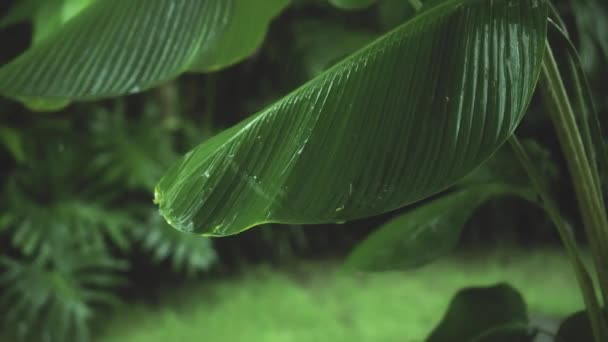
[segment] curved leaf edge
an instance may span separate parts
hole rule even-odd
[[[41,112],[55,112],[63,109],[73,102],[86,102],[97,101],[119,96],[125,96],[139,93],[153,89],[182,75],[196,73],[212,73],[227,68],[232,67],[242,62],[259,48],[263,43],[269,31],[271,22],[290,4],[289,0],[285,0],[285,3],[275,8],[273,12],[268,15],[268,20],[262,30],[262,35],[256,39],[255,43],[249,54],[242,56],[234,56],[221,63],[217,63],[201,67],[198,59],[205,49],[202,43],[193,44],[198,46],[190,55],[187,62],[182,65],[174,74],[155,81],[148,85],[135,87],[134,90],[125,93],[78,96],[59,96],[51,95],[37,96],[20,94],[15,92],[1,92],[0,96],[9,99],[20,102],[27,108],[32,111]],[[0,70],[19,62],[22,58],[27,58],[29,51],[42,45],[49,44],[55,40],[61,35],[64,28],[76,21],[80,20],[94,11],[96,6],[102,6],[103,1],[91,1],[75,15],[68,18],[62,25],[62,27],[52,32],[34,46],[27,49],[0,67]],[[12,25],[12,21],[0,27],[1,28]],[[24,18],[20,20],[28,20]]]
[[[326,75],[345,66],[351,61],[371,50],[393,35],[409,26],[415,26],[418,22],[432,18],[439,19],[464,6],[481,2],[486,0],[447,0],[443,2],[435,3],[433,7],[424,8],[413,18],[380,36],[364,47],[353,53],[320,74],[290,92],[272,104],[252,115],[243,121],[227,129],[199,145],[189,152],[185,156],[166,172],[155,188],[154,195],[154,203],[159,206],[159,211],[169,225],[178,230],[189,233],[194,233],[193,221],[181,222],[171,219],[172,209],[165,206],[165,195],[162,189],[166,183],[175,181],[171,178],[174,173],[179,173],[179,169],[184,165],[189,157],[195,150],[202,149],[209,150],[213,147],[219,149],[227,145],[237,137],[234,133],[254,124],[266,114],[282,104],[288,98],[302,91]],[[217,233],[213,230],[202,232],[196,232],[195,234],[211,237],[224,237],[234,235],[253,228],[269,224],[292,224],[303,225],[328,223],[324,220],[303,222],[272,219],[267,220],[258,220],[235,231]],[[512,130],[504,140],[499,143],[496,150],[505,143],[519,125],[525,115],[520,115],[519,121],[514,124]],[[414,203],[406,202],[384,211],[386,213]],[[533,76],[534,84],[538,84],[541,74],[540,67]],[[441,193],[454,184],[449,184],[431,194],[425,198]],[[528,96],[526,103],[522,108],[522,112],[526,112],[532,100],[532,96]],[[362,215],[349,219],[354,220],[370,217],[370,215]],[[479,166],[492,157],[492,153],[486,158],[480,161]],[[203,163],[214,154],[208,153],[207,158],[199,162]],[[547,24],[543,30],[545,37],[547,30]],[[548,16],[548,10],[545,6],[545,16]],[[231,136],[231,138],[224,140],[224,136]],[[549,0],[538,0],[540,2],[545,3]],[[538,58],[543,60],[545,56]]]
[[[387,235],[393,236],[403,232],[396,231],[398,225],[403,226],[402,221],[413,215],[429,209],[433,206],[441,206],[447,202],[464,197],[460,203],[466,205],[466,222],[471,218],[479,207],[492,200],[504,197],[515,196],[526,201],[538,204],[530,194],[529,189],[513,187],[512,185],[497,182],[458,189],[434,200],[400,214],[381,225],[362,242],[354,248],[347,257],[342,269],[348,272],[353,271],[372,272],[399,271],[417,268],[431,263],[452,251],[456,246],[465,225],[457,225],[452,228],[458,231],[448,239],[456,237],[455,241],[449,241],[449,248],[439,251],[430,258],[426,258],[411,261],[406,264],[401,263],[396,267],[385,265],[367,264],[363,261],[371,248],[380,242],[388,240]],[[463,210],[460,206],[458,209]]]

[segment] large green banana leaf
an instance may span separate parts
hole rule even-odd
[[[32,20],[33,32],[32,42],[35,45],[49,37],[52,33],[60,29],[64,24],[83,10],[96,0],[46,0],[42,1],[38,0],[38,6],[32,14],[33,16]]]
[[[315,223],[342,222],[387,212],[427,197],[444,189],[468,173],[491,155],[513,132],[527,109],[537,82],[544,51],[547,16],[546,3],[541,0],[448,0],[439,3],[351,56],[264,110],[209,140],[190,152],[167,173],[157,186],[155,199],[168,222],[181,230],[218,236],[236,233],[253,226],[269,222],[306,224]]]
[[[12,62],[0,69],[0,94],[25,101],[31,104],[40,103],[44,106],[51,106],[73,100],[87,100],[121,95],[140,91],[152,87],[188,71],[210,71],[235,63],[253,52],[262,40],[271,19],[289,4],[289,0],[267,0],[261,1],[239,0],[104,0],[94,2]]]

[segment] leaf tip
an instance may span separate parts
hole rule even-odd
[[[158,206],[160,215],[170,226],[178,230],[182,230],[179,224],[175,223],[177,222],[171,218],[170,213],[171,215],[171,210],[165,210],[164,202],[164,197],[163,193],[158,185],[154,188],[154,194],[153,203]]]

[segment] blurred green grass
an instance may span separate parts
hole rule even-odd
[[[342,274],[337,263],[308,263],[282,269],[258,266],[237,277],[185,287],[168,294],[155,305],[141,303],[127,306],[113,317],[100,341],[109,342],[203,341],[226,342],[253,341],[275,342],[352,341],[421,341],[440,319],[452,296],[462,287],[488,285],[506,281],[521,291],[532,314],[557,319],[583,307],[567,258],[562,252],[551,249],[527,251],[506,249],[489,253],[463,253],[413,271],[372,274]]]

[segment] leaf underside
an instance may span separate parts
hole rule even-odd
[[[95,2],[16,59],[0,69],[0,94],[29,103],[49,106],[76,100],[89,100],[117,96],[141,91],[160,84],[188,71],[211,71],[235,63],[252,53],[260,43],[272,18],[288,5],[289,0],[266,0],[262,2],[253,2],[249,0],[208,0],[204,1],[184,0],[105,0]]]
[[[543,56],[546,28],[546,7],[544,1],[533,0],[511,1],[494,0],[482,1],[451,0],[442,2],[380,38],[261,112],[207,141],[189,153],[166,174],[156,188],[156,201],[168,222],[178,229],[216,236],[229,235],[266,222],[306,224],[340,222],[380,214],[423,199],[448,187],[488,158],[512,133],[524,115],[536,85]]]

